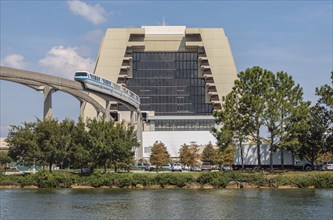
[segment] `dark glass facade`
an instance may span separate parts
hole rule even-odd
[[[205,103],[205,82],[203,78],[199,78],[198,73],[198,53],[194,52],[134,52],[132,55],[133,60],[132,71],[132,78],[126,79],[126,86],[132,91],[140,96],[141,103],[140,108],[143,111],[154,111],[156,116],[172,116],[189,115],[193,116],[206,115],[211,115],[213,109],[211,103]],[[162,130],[169,130],[163,124],[167,124],[174,129],[176,125],[172,125],[172,121],[165,122],[161,121],[156,121],[157,125],[156,129],[157,131],[159,126]],[[182,123],[189,128],[193,122],[184,120]]]

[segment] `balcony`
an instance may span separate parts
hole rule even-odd
[[[200,41],[189,41],[185,43],[187,49],[188,48],[194,48],[203,47],[203,43]]]
[[[141,49],[145,48],[145,42],[143,41],[134,41],[132,42],[128,42],[127,47],[130,47],[134,49]]]
[[[205,80],[206,85],[210,86],[215,85],[215,83],[213,77],[206,77]]]
[[[118,77],[121,78],[128,78],[129,77],[128,73],[128,69],[124,67],[125,68],[121,67],[120,72]]]
[[[219,103],[220,103],[220,100],[217,94],[216,95],[212,95],[210,99],[210,102],[214,103],[212,104]]]
[[[131,55],[125,55],[125,58],[124,56],[123,61],[125,61],[129,62],[133,59]]]
[[[215,86],[209,86],[208,90],[208,94],[211,95],[217,95],[217,90]]]
[[[123,78],[119,77],[117,81],[117,85],[118,84],[122,86],[126,86],[126,82],[125,78]]]
[[[207,72],[207,70],[205,70],[202,72],[202,76],[205,78],[213,78],[212,75],[211,70],[210,72],[210,68]]]

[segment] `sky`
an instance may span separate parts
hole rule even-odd
[[[332,1],[232,1],[50,1],[32,1],[0,0],[0,58],[1,66],[5,66],[44,73],[72,79],[76,70],[93,70],[98,51],[100,42],[107,28],[126,28],[157,25],[184,26],[191,28],[224,28],[230,44],[238,72],[254,66],[259,66],[274,72],[284,71],[293,77],[294,81],[304,89],[304,99],[316,103],[315,88],[330,83],[330,73],[333,69],[333,35],[333,5]],[[24,122],[34,121],[43,117],[43,94],[25,86],[1,80],[0,85],[0,137],[7,136],[10,125],[19,125]],[[60,120],[67,118],[77,120],[79,113],[79,100],[63,92],[55,92],[53,96],[53,116]]]

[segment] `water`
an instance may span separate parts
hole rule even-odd
[[[0,219],[115,219],[317,219],[333,219],[333,190],[325,189],[292,189],[288,190],[268,189],[254,189],[236,190],[226,189],[204,190],[167,189],[151,190],[145,189],[139,190],[117,189],[0,189]]]

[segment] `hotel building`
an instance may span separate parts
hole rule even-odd
[[[211,142],[215,144],[216,140],[210,132],[211,127],[216,126],[211,112],[221,109],[221,97],[231,91],[234,81],[237,77],[237,71],[228,40],[222,28],[187,28],[183,26],[144,26],[140,28],[108,28],[101,42],[94,73],[126,87],[140,96],[141,102],[140,108],[144,119],[141,146],[136,153],[137,158],[149,158],[151,146],[157,141],[163,141],[172,157],[177,157],[181,145],[193,143],[200,145],[205,145]],[[118,120],[129,121],[130,113],[125,107],[113,102],[110,107],[111,116]],[[94,117],[96,113],[92,106],[86,105],[84,112],[84,117]]]

